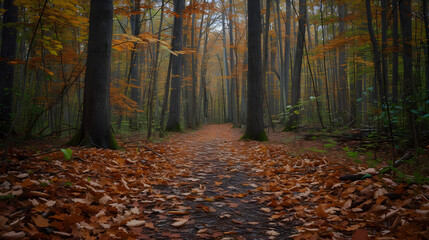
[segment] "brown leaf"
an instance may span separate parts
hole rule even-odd
[[[129,221],[125,224],[129,227],[138,227],[142,226],[147,222],[143,220],[132,220],[130,221]]]
[[[344,204],[342,208],[342,209],[346,210],[351,207],[352,203],[352,199],[348,198]]]
[[[184,225],[188,222],[188,219],[181,218],[183,219],[177,219],[177,221],[172,224],[171,225],[175,227],[180,227]]]
[[[365,229],[357,229],[352,236],[352,240],[367,240],[369,239],[367,230]]]
[[[327,218],[329,216],[325,211],[322,206],[323,205],[319,205],[316,209],[316,215],[321,218]]]
[[[2,239],[21,239],[25,237],[25,232],[21,231],[20,232],[10,231],[12,232],[8,232],[2,235],[1,236]]]
[[[33,220],[36,225],[36,226],[41,227],[46,227],[50,226],[49,221],[49,220],[40,215],[35,216],[37,217],[32,217]]]

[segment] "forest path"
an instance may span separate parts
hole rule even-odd
[[[180,172],[179,177],[170,185],[157,187],[161,194],[179,196],[183,201],[180,205],[181,210],[190,214],[186,216],[187,221],[185,225],[175,228],[170,225],[177,216],[170,215],[168,219],[160,219],[155,223],[155,227],[159,228],[152,237],[169,239],[174,237],[186,239],[285,239],[293,233],[291,226],[271,218],[271,209],[262,203],[266,200],[267,195],[256,189],[269,184],[263,177],[255,175],[253,170],[254,166],[248,160],[248,156],[236,151],[240,146],[247,145],[244,141],[239,142],[240,134],[239,129],[233,129],[229,124],[223,125],[208,125],[197,131],[173,136],[173,144],[183,152],[178,160],[174,155],[169,156],[175,163]]]

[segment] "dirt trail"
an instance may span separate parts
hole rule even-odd
[[[176,237],[186,239],[285,239],[293,233],[291,223],[285,224],[271,219],[271,210],[259,202],[266,197],[259,191],[254,190],[268,183],[263,178],[252,174],[252,165],[246,161],[247,157],[230,150],[236,147],[240,136],[239,130],[232,129],[230,125],[209,125],[198,131],[189,134],[175,135],[173,140],[178,148],[182,148],[183,152],[193,156],[188,159],[174,160],[181,172],[179,179],[169,186],[158,186],[159,193],[163,195],[170,195],[181,196],[182,203],[181,207],[189,213],[189,220],[184,226],[177,228],[171,227],[172,220],[177,216],[172,215],[167,219],[159,219],[155,225],[158,229],[154,235],[148,235],[158,239]],[[169,159],[175,159],[175,156],[169,156]]]

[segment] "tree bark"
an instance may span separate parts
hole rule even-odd
[[[339,48],[338,68],[339,84],[339,110],[342,116],[346,117],[346,113],[348,110],[348,94],[347,81],[346,64],[347,66],[346,57],[345,46],[343,43]],[[346,15],[347,10],[346,9],[346,4],[341,0],[339,7],[339,19],[340,17],[339,26],[339,35],[344,38],[345,30],[345,23],[344,19]]]
[[[7,26],[7,24],[13,24],[18,22],[18,7],[14,4],[14,0],[5,0],[3,7],[6,11],[3,16],[2,42],[1,46],[0,75],[0,138],[3,138],[4,134],[6,135],[11,125],[11,116],[12,108],[13,94],[12,87],[13,89],[14,71],[14,65],[10,64],[9,62],[15,59],[16,53],[16,44],[17,30],[15,26]]]
[[[247,79],[248,88],[247,121],[245,134],[241,139],[249,139],[261,141],[265,141],[268,140],[267,136],[264,130],[263,115],[263,79],[261,66],[261,24],[260,3],[259,1],[247,0],[248,14],[248,81]]]
[[[151,90],[148,101],[149,102],[148,111],[149,111],[148,116],[148,120],[147,139],[150,139],[152,131],[153,108],[154,102],[155,96],[156,98],[157,81],[159,69],[158,68],[158,62],[160,50],[160,44],[162,28],[164,16],[164,0],[162,0],[161,7],[161,13],[158,31],[158,35],[157,36],[158,42],[156,43],[155,56],[154,60],[152,64],[152,72],[151,76],[152,80],[151,81],[152,83]]]
[[[393,44],[392,65],[392,100],[394,104],[398,104],[398,93],[399,71],[399,44],[398,23],[398,0],[392,0],[392,30]]]
[[[232,113],[230,85],[230,77],[231,77],[228,64],[227,46],[226,39],[226,16],[225,18],[226,12],[226,8],[223,0],[222,1],[223,10],[222,15],[222,21],[223,49],[224,70],[225,70],[224,74],[226,78],[226,95],[227,95],[226,99],[227,105],[226,103],[227,108],[227,112],[226,121],[231,123],[232,119]]]
[[[414,88],[413,69],[413,51],[411,43],[412,41],[412,19],[411,4],[411,0],[400,0],[399,3],[399,10],[401,27],[402,37],[403,52],[404,72],[404,104],[406,112],[408,116],[408,127],[411,133],[414,145],[417,146],[418,138],[416,128],[416,117],[412,111],[416,109],[416,96]]]
[[[167,121],[166,131],[181,131],[180,120],[180,111],[181,91],[182,69],[182,54],[178,54],[177,56],[173,56],[172,69],[172,79],[170,104],[168,122]],[[174,12],[177,14],[174,19],[173,36],[174,41],[173,46],[173,51],[182,51],[182,39],[183,35],[182,31],[183,19],[183,12],[185,9],[185,0],[174,0]]]
[[[237,80],[233,73],[235,68],[233,48],[234,44],[233,31],[233,23],[232,8],[233,4],[232,0],[229,0],[230,5],[229,8],[229,19],[228,23],[229,33],[229,51],[231,80],[230,85],[231,83],[231,103],[230,101],[231,106],[232,122],[234,127],[238,127],[238,118],[237,99],[236,100],[237,93],[237,87],[236,89],[237,84],[236,82]]]
[[[285,55],[284,68],[284,86],[285,104],[286,108],[288,105],[289,95],[290,67],[291,62],[290,58],[291,50],[291,27],[290,23],[291,19],[291,0],[286,0],[286,10],[285,31],[285,52],[284,57]]]
[[[301,84],[301,80],[302,58],[304,49],[305,39],[305,26],[307,15],[306,0],[299,0],[299,12],[297,44],[295,51],[294,61],[292,73],[292,85],[291,104],[292,106],[290,114],[285,126],[284,131],[289,131],[294,129],[298,127],[299,113],[300,106]]]
[[[80,145],[91,147],[116,149],[118,146],[113,135],[110,119],[110,85],[111,63],[111,57],[113,17],[113,0],[91,0],[90,11],[89,29],[88,52],[85,80],[84,95],[82,124],[79,131],[69,143],[72,145]]]
[[[141,84],[139,70],[139,56],[140,52],[137,48],[137,43],[135,43],[134,48],[131,53],[130,66],[128,80],[131,84],[130,99],[136,102],[139,107],[141,104],[141,97],[140,99],[141,91],[140,86]],[[137,14],[133,13],[130,17],[130,22],[132,35],[137,37],[140,33],[141,23],[140,4],[140,0],[132,0],[133,7],[133,11],[137,12]],[[140,129],[141,125],[137,112],[135,111],[132,115],[129,120],[129,128],[135,130]]]

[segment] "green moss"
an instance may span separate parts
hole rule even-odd
[[[326,153],[327,151],[326,150],[322,150],[314,147],[310,148],[307,149],[314,152],[322,153]]]
[[[286,132],[290,132],[296,130],[296,126],[285,126],[283,130],[281,131]]]
[[[84,135],[84,133],[82,129],[80,129],[74,136],[74,137],[67,142],[67,145],[70,146],[82,146],[93,147],[97,147],[99,146],[95,146],[88,136]],[[109,142],[107,147],[113,150],[120,149],[120,147],[117,142],[113,133],[111,130]]]
[[[268,141],[268,138],[265,132],[263,130],[263,132],[256,136],[252,136],[248,133],[247,132],[239,139],[242,140],[249,140],[264,141]]]
[[[329,143],[331,144],[324,144],[324,148],[332,148],[336,146],[337,145],[333,144]]]
[[[180,124],[177,124],[177,125],[169,127],[168,127],[164,130],[167,132],[182,132],[182,128],[181,128]]]
[[[120,147],[117,142],[113,133],[111,133],[110,141],[109,146],[110,149],[115,150],[120,149]]]

